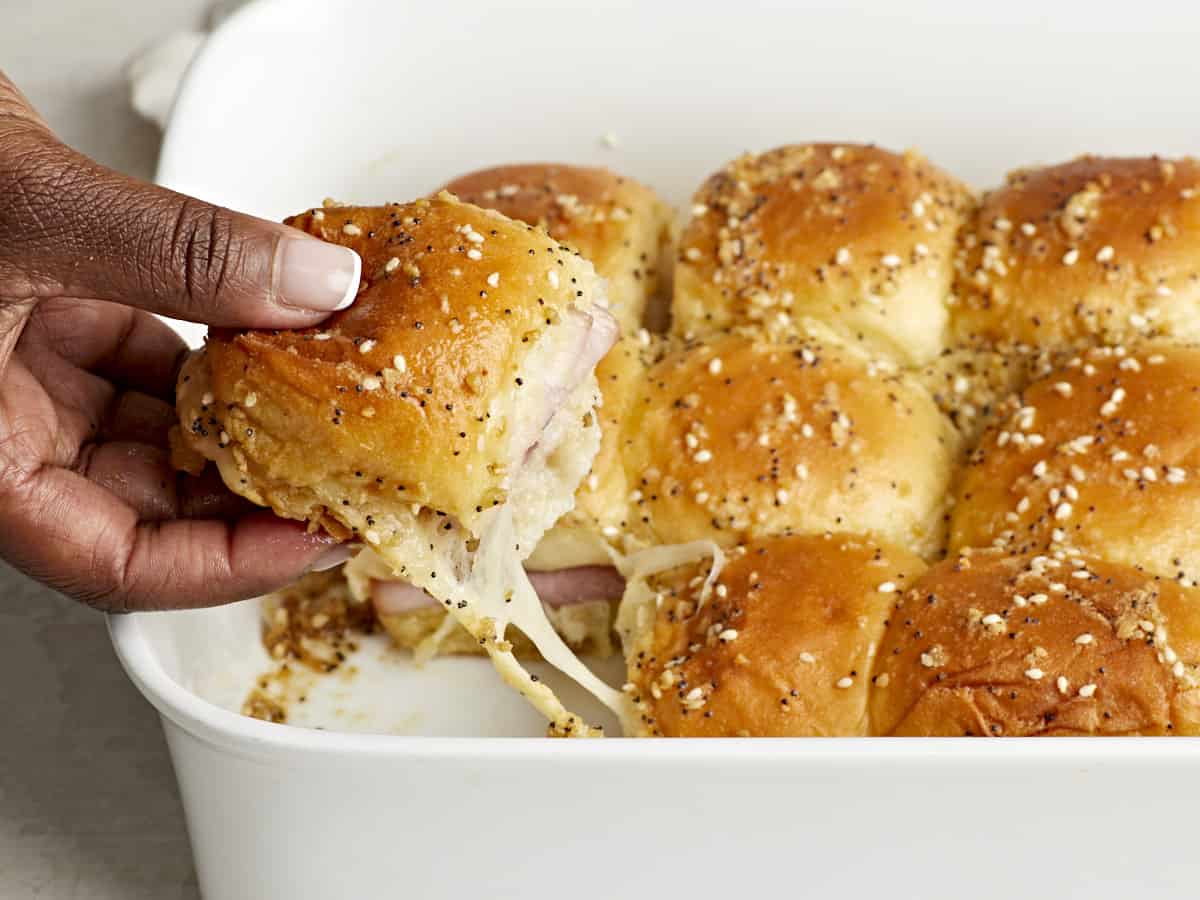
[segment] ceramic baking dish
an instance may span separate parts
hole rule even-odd
[[[387,897],[458,898],[485,891],[496,897],[897,896],[999,898],[1026,896],[1142,897],[1193,890],[1200,877],[1191,824],[1200,796],[1200,745],[1191,739],[1013,740],[554,741],[538,738],[540,723],[476,660],[438,660],[424,670],[369,643],[354,675],[318,687],[299,727],[271,725],[235,714],[265,656],[257,639],[257,606],[250,602],[215,610],[112,618],[113,642],[130,676],[161,714],[181,788],[202,887],[207,899]],[[835,4],[536,4],[508,10],[473,0],[449,4],[272,2],[253,3],[212,36],[186,80],[165,141],[158,179],[171,187],[275,219],[331,196],[362,202],[411,198],[472,167],[537,158],[605,165],[647,181],[681,204],[703,176],[740,151],[804,139],[873,140],[897,149],[918,144],[934,161],[978,184],[992,183],[1015,164],[1063,159],[1080,151],[1183,154],[1200,146],[1193,86],[1200,82],[1196,11],[1141,2],[1134,13],[1110,15],[1091,5],[1016,2],[975,10],[968,4],[920,2],[864,8]]]

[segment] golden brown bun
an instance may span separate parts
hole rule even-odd
[[[956,234],[968,211],[972,196],[965,186],[911,151],[900,155],[873,146],[814,144],[782,147],[762,154],[741,156],[707,181],[695,196],[691,219],[681,235],[675,278],[674,330],[681,334],[699,334],[747,322],[787,334],[798,316],[813,316],[877,353],[908,364],[929,361],[941,350],[952,278]]]
[[[994,550],[936,565],[905,594],[890,617],[873,678],[870,705],[873,731],[878,735],[997,736],[1200,733],[1200,699],[1196,665],[1200,660],[1200,594],[1127,567],[1091,559],[1060,563],[1047,557],[1009,556]]]
[[[1016,171],[1004,186],[987,194],[964,235],[956,292],[958,302],[952,313],[952,332],[956,340],[1024,344],[1041,347],[1100,342],[1119,343],[1147,336],[1164,336],[1186,340],[1200,339],[1200,164],[1190,159],[1084,157],[1061,165]]]
[[[339,535],[357,534],[371,545],[402,543],[425,531],[466,529],[459,542],[475,535],[481,514],[505,500],[532,434],[526,432],[539,410],[551,371],[525,372],[522,367],[584,319],[591,323],[604,290],[591,265],[534,228],[445,196],[379,207],[332,207],[295,216],[288,223],[320,238],[352,247],[362,257],[364,282],[355,304],[316,327],[297,331],[214,332],[181,377],[177,403],[185,439],[203,455],[217,459],[230,488],[286,517],[306,520]],[[594,451],[580,450],[582,470],[565,490],[568,498]]]
[[[511,218],[542,227],[558,241],[579,252],[593,263],[598,273],[607,280],[610,309],[625,335],[632,335],[642,323],[645,310],[669,284],[672,211],[651,188],[605,169],[557,164],[502,165],[463,175],[444,187],[464,201],[497,210]]]
[[[1073,549],[1189,583],[1200,580],[1200,545],[1194,534],[1200,518],[1200,348],[1147,347],[1137,353],[1097,349],[1073,360],[1070,365],[1033,385],[1007,405],[1007,414],[987,432],[967,464],[952,521],[952,548],[995,545],[1015,552]]]
[[[669,544],[707,538],[727,547],[753,535],[838,531],[871,534],[927,557],[940,552],[944,544],[946,495],[959,452],[958,436],[924,389],[905,375],[890,373],[862,359],[856,351],[827,339],[774,343],[736,333],[692,343],[668,355],[650,369],[623,425],[625,473],[630,495],[628,529],[641,544]]]
[[[859,537],[840,535],[769,539],[740,548],[721,573],[715,591],[700,605],[697,575],[707,574],[707,564],[681,567],[654,578],[651,587],[663,599],[645,604],[651,618],[628,658],[630,680],[646,734],[697,737],[736,736],[854,736],[866,734],[869,675],[895,593],[926,568],[920,559],[902,550]]]

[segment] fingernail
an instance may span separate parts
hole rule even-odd
[[[346,544],[339,544],[325,551],[309,568],[309,572],[322,572],[333,568],[345,562],[354,555],[354,548]]]
[[[348,308],[356,297],[361,275],[361,261],[357,253],[348,248],[314,239],[300,238],[286,238],[281,240],[276,253],[276,297],[282,305],[314,311],[330,312]]]

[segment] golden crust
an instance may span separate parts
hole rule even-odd
[[[493,167],[462,175],[444,188],[466,202],[496,210],[513,219],[542,227],[556,240],[581,253],[607,281],[610,309],[625,334],[631,334],[642,324],[645,309],[668,283],[673,213],[651,188],[605,169],[557,164],[523,164]]]
[[[1200,262],[1200,163],[1190,159],[1084,157],[1064,164],[1014,172],[1004,186],[987,194],[964,235],[958,261],[957,304],[952,313],[952,330],[955,340],[1052,347],[1082,343],[1114,343],[1161,335],[1184,340],[1200,340]]]
[[[870,700],[873,731],[878,735],[1000,736],[1200,733],[1200,695],[1196,664],[1200,661],[1200,596],[1169,581],[1158,580],[1132,568],[1091,559],[1060,563],[1047,557],[1011,556],[993,550],[936,565],[904,595],[891,615],[879,653]]]
[[[1138,352],[1090,351],[1010,401],[1006,415],[985,434],[966,467],[952,522],[952,547],[997,545],[1014,552],[1075,550],[1143,568],[1156,575],[1192,582],[1200,580],[1200,550],[1193,531],[1200,518],[1200,348],[1148,347]]]
[[[538,386],[518,383],[521,364],[540,336],[576,308],[585,308],[603,293],[592,266],[534,228],[446,196],[380,207],[332,207],[295,216],[288,223],[320,238],[354,248],[363,260],[363,284],[355,304],[313,328],[295,331],[213,331],[202,355],[193,359],[181,379],[178,406],[185,438],[204,455],[233,461],[222,470],[231,488],[287,517],[309,520],[343,536],[363,530],[363,510],[423,507],[472,528],[482,510],[504,500],[522,394]]]
[[[940,351],[947,315],[945,305],[951,286],[956,235],[973,199],[965,186],[912,151],[899,155],[873,146],[810,144],[782,147],[762,154],[741,156],[708,180],[695,195],[692,217],[681,235],[674,290],[674,329],[680,334],[699,334],[746,322],[787,334],[798,316],[812,316],[876,352],[909,364],[929,361]]]
[[[946,496],[959,453],[959,438],[922,386],[902,374],[889,373],[835,342],[814,340],[771,343],[738,333],[690,344],[668,355],[649,370],[623,424],[624,464],[631,500],[627,529],[641,544],[667,544],[707,538],[727,547],[753,535],[842,531],[872,534],[926,556],[938,555],[944,544]]]
[[[706,568],[693,564],[656,577],[652,586],[663,598],[640,650],[629,658],[629,675],[647,734],[698,737],[737,736],[858,736],[868,734],[867,704],[869,676],[895,590],[901,590],[926,568],[921,560],[906,551],[854,535],[784,537],[752,543],[737,553],[721,573],[716,591],[700,606],[696,578]]]

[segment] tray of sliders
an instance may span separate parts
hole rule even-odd
[[[1177,887],[1198,873],[1182,837],[1200,705],[1200,164],[1185,155],[1084,154],[1052,127],[1020,150],[970,131],[974,106],[950,127],[913,107],[946,159],[880,140],[811,100],[769,88],[745,108],[758,73],[740,71],[698,110],[690,63],[654,79],[644,58],[618,76],[590,55],[610,41],[637,49],[628,10],[595,6],[587,35],[541,10],[477,11],[470,72],[412,80],[425,66],[444,71],[462,26],[442,15],[361,3],[344,19],[314,4],[254,3],[215,35],[187,78],[158,174],[167,185],[274,218],[359,252],[364,275],[357,302],[311,330],[187,335],[197,348],[179,377],[173,459],[184,472],[214,466],[233,492],[361,548],[344,567],[312,574],[271,596],[219,609],[113,618],[113,640],[131,678],[163,714],[206,897],[327,897],[396,889],[431,898],[488,888],[509,895],[770,891],[802,861],[806,888],[852,894],[902,883],[1003,898],[1028,885],[1103,895]],[[762,64],[803,82],[834,62],[827,43],[879,36],[866,12],[750,8],[736,27],[768,43],[807,22],[814,58]],[[859,71],[845,86],[897,138],[908,132]],[[679,27],[703,48],[716,41],[717,14],[703,7]],[[264,78],[281,99],[262,112],[235,85]],[[1165,148],[1200,140],[1174,119],[1151,132]],[[926,46],[927,4],[891,34]],[[211,135],[218,113],[246,135],[235,149]],[[552,86],[537,71],[571,59],[580,69]],[[999,89],[984,66],[965,83],[980,97]],[[964,36],[1015,22],[952,22]],[[406,33],[389,57],[385,23]],[[979,869],[999,852],[1011,865]]]

